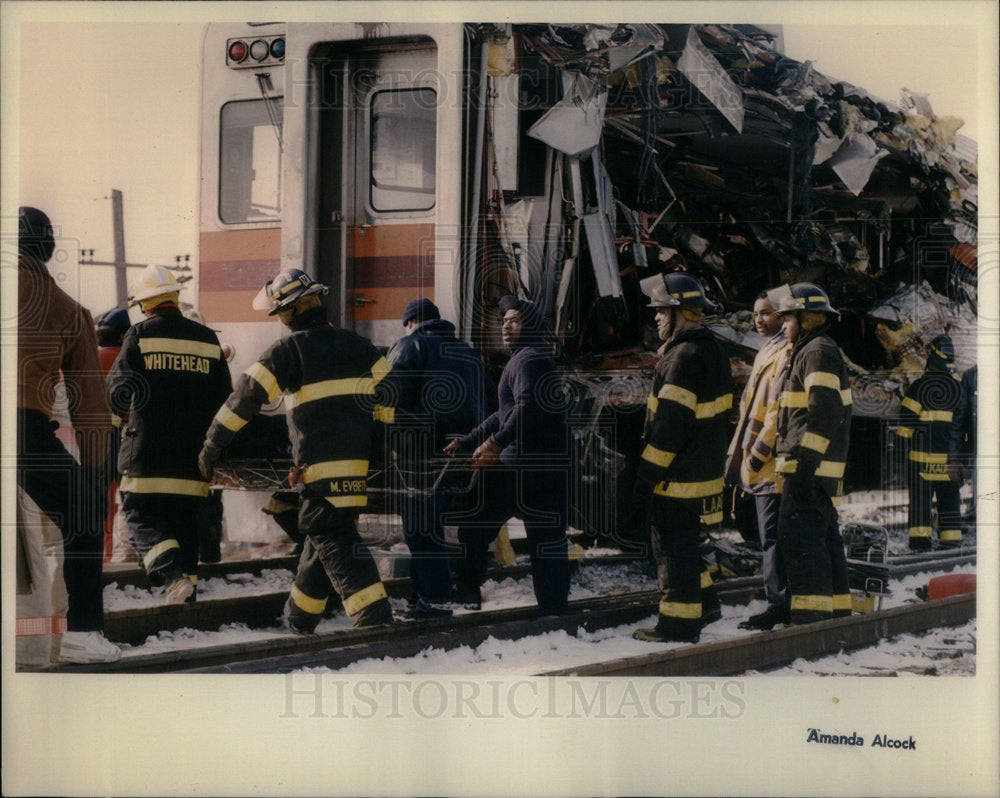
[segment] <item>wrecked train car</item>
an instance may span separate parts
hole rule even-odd
[[[760,345],[747,314],[758,291],[782,282],[813,280],[823,285],[844,317],[836,333],[853,367],[857,413],[878,421],[890,415],[921,356],[920,342],[947,328],[955,333],[961,357],[971,358],[975,323],[976,155],[956,146],[958,120],[935,118],[924,96],[906,93],[897,107],[780,54],[773,31],[746,25],[650,24],[555,25],[298,23],[209,25],[204,44],[200,282],[200,308],[237,346],[236,368],[244,367],[278,332],[250,309],[250,297],[280,267],[300,267],[332,287],[328,308],[334,320],[387,347],[400,333],[399,316],[407,299],[428,295],[495,369],[502,365],[496,299],[513,292],[538,302],[553,325],[573,404],[580,463],[575,496],[577,527],[606,532],[618,523],[607,497],[627,494],[657,342],[638,282],[650,274],[679,267],[699,275],[723,310],[712,327],[730,348],[737,377]]]

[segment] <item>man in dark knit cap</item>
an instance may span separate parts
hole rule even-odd
[[[416,599],[415,614],[426,617],[451,615],[451,610],[446,605],[451,599],[451,572],[442,519],[446,494],[432,491],[432,479],[425,466],[446,444],[448,435],[464,431],[477,424],[486,414],[484,368],[481,359],[468,344],[457,339],[454,324],[440,318],[439,308],[429,299],[421,298],[409,301],[401,318],[407,333],[394,344],[387,355],[399,388],[396,423],[391,432],[394,447],[408,476],[420,493],[393,496],[399,502],[393,509],[401,515],[405,539],[410,551],[410,573]]]
[[[464,437],[449,444],[444,450],[451,454],[473,446],[473,468],[482,470],[475,513],[460,520],[458,536],[465,552],[456,565],[456,600],[476,609],[481,603],[480,585],[485,574],[487,548],[509,517],[522,518],[529,542],[534,590],[541,615],[565,614],[569,589],[569,570],[565,532],[569,467],[566,401],[561,378],[547,344],[547,328],[537,304],[508,295],[500,300],[503,342],[512,354],[502,373],[498,388],[499,409]]]

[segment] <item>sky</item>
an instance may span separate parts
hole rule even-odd
[[[111,189],[123,191],[127,259],[131,262],[172,264],[178,254],[196,259],[200,53],[203,23],[209,19],[275,17],[272,3],[250,10],[249,4],[33,3],[5,2],[3,24],[5,68],[3,108],[18,107],[19,115],[5,114],[4,141],[18,144],[4,146],[4,175],[17,174],[17,184],[5,179],[4,211],[22,203],[46,209],[65,241],[52,265],[64,287],[97,314],[114,305],[113,270],[105,267],[77,267],[77,251],[94,248],[97,261],[113,259]],[[903,86],[928,95],[936,113],[965,119],[962,134],[979,137],[978,91],[983,83],[977,63],[977,29],[962,3],[951,3],[947,26],[927,24],[929,3],[890,4],[891,16],[875,13],[883,4],[865,3],[865,13],[843,14],[846,3],[783,3],[773,4],[674,3],[642,6],[656,20],[683,7],[686,21],[725,20],[784,23],[785,53],[798,60],[811,60],[820,72],[864,87],[882,99],[897,103]],[[372,3],[361,13],[349,4],[325,5],[348,19],[372,18]],[[477,15],[466,5],[444,8],[456,19],[471,19]],[[315,14],[317,10],[282,4],[282,12]],[[602,13],[628,18],[621,2]],[[417,2],[410,8],[442,8]]]

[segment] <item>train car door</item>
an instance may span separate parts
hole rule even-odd
[[[329,311],[336,322],[371,339],[378,346],[389,346],[403,331],[399,322],[407,300],[422,296],[434,299],[434,243],[438,204],[436,177],[438,83],[436,70],[437,50],[430,38],[390,42],[346,44],[342,42],[320,45],[313,54],[319,104],[316,158],[316,214],[315,265],[318,278],[332,287]]]

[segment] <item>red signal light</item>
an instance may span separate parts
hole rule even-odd
[[[234,41],[229,45],[228,52],[228,56],[231,61],[240,62],[246,59],[248,52],[248,46],[242,41]]]

